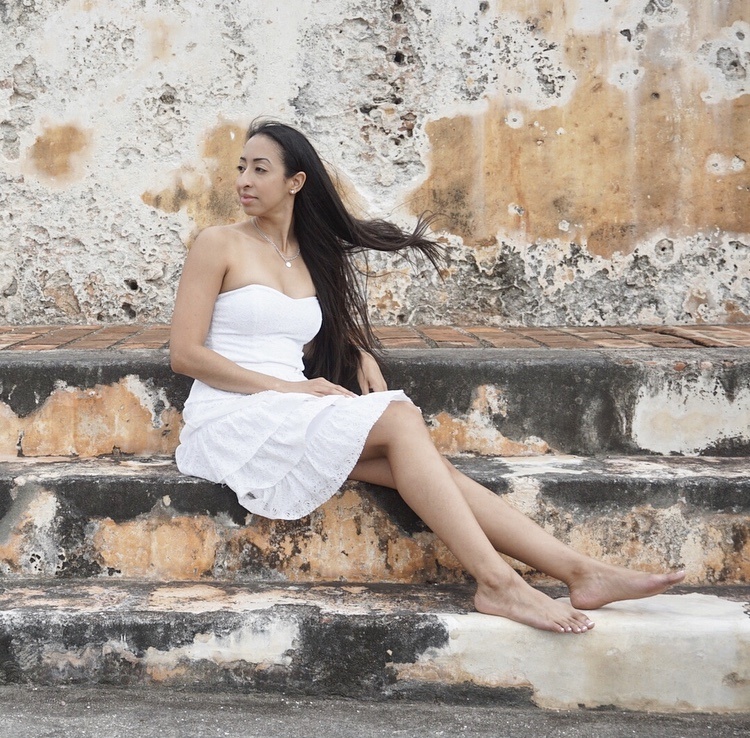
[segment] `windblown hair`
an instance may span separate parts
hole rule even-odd
[[[424,235],[433,219],[420,216],[413,232],[404,231],[394,224],[381,219],[364,220],[355,218],[346,208],[317,152],[305,136],[293,127],[273,120],[259,119],[252,123],[247,133],[247,140],[257,135],[263,135],[273,140],[280,149],[286,178],[300,171],[306,174],[305,184],[294,197],[293,226],[300,250],[313,281],[323,316],[322,326],[306,357],[306,374],[309,378],[322,377],[336,383],[353,386],[361,349],[376,354],[376,342],[369,320],[365,297],[362,292],[357,271],[351,257],[369,249],[386,252],[413,250],[420,252],[437,268],[442,255],[439,246]]]

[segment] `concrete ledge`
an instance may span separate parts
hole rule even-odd
[[[390,377],[421,407],[433,428],[433,437],[445,453],[469,452],[490,455],[527,455],[550,452],[582,455],[627,454],[750,455],[750,353],[745,349],[704,349],[690,350],[632,350],[626,354],[618,351],[569,349],[542,354],[529,350],[390,351],[389,356]]]
[[[357,581],[410,583],[467,581],[456,560],[392,490],[350,483],[318,510],[300,521],[271,521],[247,514],[227,488],[179,474],[170,458],[121,460],[15,459],[0,463],[0,575],[7,577],[115,577],[184,580],[210,578],[227,581]],[[729,458],[629,457],[601,459],[546,456],[509,459],[461,458],[453,460],[464,473],[489,487],[576,549],[621,564],[652,571],[685,567],[690,584],[750,583],[750,470],[744,460]],[[540,574],[515,564],[531,581],[544,581]]]
[[[394,350],[386,353],[386,371],[391,387],[402,387],[423,410],[437,446],[446,454],[468,453],[509,456],[546,454],[550,452],[588,455],[637,453],[750,456],[750,348],[635,349],[625,353],[618,350],[568,349],[547,351],[475,348],[469,349]],[[120,452],[134,454],[171,453],[177,445],[183,404],[191,381],[170,372],[166,350],[108,351],[0,352],[0,454],[96,456]]]
[[[144,684],[242,690],[281,690],[292,693],[371,697],[460,695],[462,699],[533,704],[556,709],[611,707],[668,712],[744,712],[750,710],[750,619],[745,588],[739,600],[705,594],[668,595],[609,606],[595,612],[596,628],[584,636],[559,636],[467,610],[468,589],[378,588],[350,585],[240,588],[218,584],[48,583],[23,582],[0,589],[0,662],[4,681],[34,684]]]

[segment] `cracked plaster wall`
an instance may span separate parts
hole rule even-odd
[[[733,322],[750,320],[750,31],[746,0],[706,3],[699,0],[486,0],[288,0],[284,3],[133,0],[5,0],[0,8],[0,320],[16,324],[168,320],[184,253],[199,228],[239,217],[232,190],[233,168],[247,123],[257,114],[272,114],[302,126],[337,170],[350,200],[374,215],[385,215],[408,225],[422,208],[439,211],[449,260],[443,282],[420,268],[373,257],[368,288],[375,321],[506,324]]]

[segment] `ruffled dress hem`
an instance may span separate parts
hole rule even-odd
[[[181,472],[227,485],[236,493],[239,503],[250,512],[269,518],[290,520],[304,517],[328,500],[344,483],[359,459],[370,431],[392,400],[411,402],[401,389],[352,397],[337,395],[319,397],[308,394],[267,391],[231,400],[234,410],[197,427],[185,426],[176,455],[177,465]]]

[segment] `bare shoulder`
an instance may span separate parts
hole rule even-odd
[[[220,225],[218,226],[210,226],[202,230],[195,239],[190,248],[191,252],[195,249],[205,250],[212,249],[218,249],[230,247],[238,238],[240,234],[234,226],[230,225]]]
[[[242,236],[240,232],[231,225],[224,225],[220,226],[211,226],[202,230],[195,239],[190,247],[186,262],[201,263],[211,262],[217,265],[222,265],[226,271],[230,264],[235,260]]]

